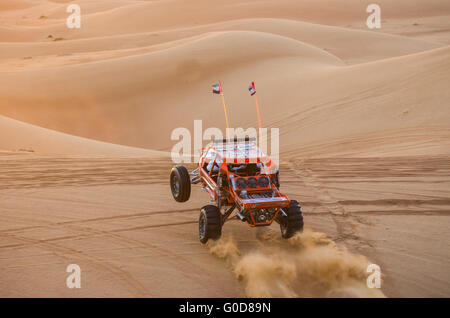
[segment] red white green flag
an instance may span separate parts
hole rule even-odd
[[[254,82],[253,81],[249,87],[249,91],[252,97],[256,92],[256,90]]]
[[[221,94],[222,93],[222,89],[220,83],[219,84],[215,84],[211,87],[213,87],[213,93],[217,94]]]

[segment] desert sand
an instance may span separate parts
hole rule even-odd
[[[442,0],[377,0],[382,10],[382,29],[368,29],[366,8],[370,1],[292,0],[169,1],[111,0],[1,0],[0,9],[0,297],[261,297],[316,297],[339,296],[364,297],[450,297],[450,77],[450,2]],[[173,201],[167,181],[172,164],[169,153],[175,142],[169,136],[177,126],[192,129],[194,120],[203,119],[203,128],[225,126],[220,99],[211,93],[211,85],[222,80],[232,127],[256,127],[255,107],[246,87],[255,80],[265,128],[280,128],[281,190],[304,207],[306,232],[288,241],[281,240],[278,225],[254,230],[234,219],[225,224],[222,239],[204,246],[197,241],[199,209],[208,202],[208,196],[195,186],[190,201],[182,205]],[[373,262],[381,267],[383,281],[381,291],[364,287],[366,265]],[[81,29],[70,29],[66,27],[67,5],[74,2],[81,6]],[[66,288],[67,264],[78,264],[82,270],[82,288]]]

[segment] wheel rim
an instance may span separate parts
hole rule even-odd
[[[284,224],[280,224],[281,231],[283,235],[286,235],[287,233],[287,226]]]
[[[205,216],[202,212],[199,219],[199,235],[200,239],[203,239],[205,237],[206,227],[206,223]]]
[[[288,227],[287,224],[287,219],[286,217],[282,217],[279,222],[281,231],[283,235],[283,236],[287,234]]]
[[[177,197],[179,194],[180,190],[180,186],[178,177],[175,173],[172,177],[172,179],[171,186],[173,195]]]

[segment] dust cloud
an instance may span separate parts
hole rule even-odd
[[[286,241],[268,233],[257,235],[257,246],[252,252],[242,253],[232,236],[224,237],[217,241],[208,241],[208,247],[211,253],[227,262],[238,280],[243,282],[247,297],[385,297],[380,289],[369,289],[366,284],[367,274],[366,269],[370,263],[366,257],[354,254],[342,248],[338,248],[335,243],[324,234],[306,229],[303,233],[299,233]]]

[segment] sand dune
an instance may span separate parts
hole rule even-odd
[[[399,138],[388,138],[384,135],[382,144],[374,145],[377,152],[383,153],[383,147],[391,147],[398,143],[415,141],[411,136],[418,136],[417,150],[427,146],[428,142],[437,142],[440,146],[437,152],[448,154],[448,127],[449,115],[445,108],[449,96],[444,87],[448,82],[447,71],[450,65],[448,59],[449,47],[428,52],[345,68],[341,68],[334,71],[335,78],[329,76],[320,79],[321,88],[329,92],[334,90],[339,92],[338,99],[329,93],[324,99],[317,100],[309,107],[303,104],[303,109],[298,111],[293,117],[292,112],[288,117],[280,116],[279,122],[291,123],[291,127],[299,124],[305,133],[302,137],[296,138],[291,134],[291,147],[299,142],[303,144],[323,139],[328,144],[340,136],[347,139],[340,149],[347,147],[359,153],[358,146],[371,147],[371,141],[365,142],[367,136],[361,135],[363,145],[358,142],[358,134],[374,134],[390,130],[392,135]],[[343,126],[348,119],[353,124]],[[330,148],[326,150],[325,156],[329,155]],[[439,139],[433,134],[439,131]],[[415,146],[410,142],[410,150]],[[286,139],[290,139],[286,130]],[[325,126],[329,134],[325,134]]]
[[[0,111],[4,115],[63,132],[104,141],[141,147],[170,150],[170,133],[174,128],[193,123],[194,119],[203,118],[206,126],[223,127],[223,117],[211,114],[211,108],[219,110],[220,104],[216,97],[204,92],[218,77],[224,81],[232,125],[247,127],[255,124],[254,108],[243,88],[254,78],[261,89],[261,100],[266,124],[270,127],[282,127],[281,145],[296,148],[298,144],[329,141],[341,137],[348,138],[355,134],[365,134],[387,129],[419,128],[423,125],[445,128],[449,118],[444,106],[449,96],[445,89],[448,84],[448,48],[346,67],[340,59],[324,50],[286,37],[258,32],[233,31],[207,34],[144,54],[100,61],[93,63],[7,73],[0,79],[3,101]],[[172,115],[187,109],[197,109],[181,116]],[[163,139],[147,138],[157,134],[167,137]],[[28,83],[26,96],[20,83]],[[352,120],[352,125],[341,127],[346,120]],[[287,92],[299,92],[293,100]],[[304,134],[298,136],[296,129],[300,126]],[[271,106],[282,103],[283,109]],[[448,152],[445,143],[440,151]],[[280,74],[274,82],[273,72]],[[244,101],[247,105],[244,110],[241,106]],[[171,124],[159,125],[160,121]],[[381,94],[388,91],[389,95]]]
[[[50,33],[68,39],[131,33],[147,31],[171,29],[182,26],[184,27],[245,18],[257,18],[266,17],[270,11],[270,17],[305,21],[316,23],[334,25],[343,25],[354,24],[360,27],[364,25],[367,15],[365,11],[367,4],[357,0],[351,0],[342,5],[329,0],[314,0],[298,1],[294,0],[268,1],[262,3],[256,0],[244,2],[237,0],[224,2],[216,0],[203,0],[188,4],[183,0],[169,1],[97,1],[93,3],[89,1],[78,1],[86,9],[84,22],[86,27],[78,32],[69,31],[60,22],[66,18],[65,7],[61,3],[47,3],[41,7],[37,6],[22,10],[11,14],[11,18],[16,25],[15,14],[20,13],[30,17],[22,22],[22,26],[29,20],[34,20],[51,11],[54,20],[50,26],[47,21],[41,21],[42,28],[29,29],[17,27],[15,35],[27,41],[41,41]],[[407,19],[424,17],[449,15],[450,5],[440,0],[436,0],[424,2],[419,0],[409,1],[405,0],[393,2],[386,0],[376,2],[386,9],[386,25],[391,18],[398,24],[398,19]],[[50,5],[55,9],[50,11]]]
[[[132,57],[71,66],[69,72],[67,68],[57,68],[27,72],[4,73],[1,82],[9,81],[8,90],[4,85],[1,94],[4,101],[0,110],[4,115],[68,133],[111,142],[151,148],[161,148],[161,143],[148,137],[159,133],[168,136],[171,130],[186,123],[185,118],[166,112],[169,106],[174,112],[192,109],[193,105],[201,105],[204,114],[209,111],[212,100],[210,94],[201,94],[203,99],[186,98],[192,94],[208,90],[213,77],[269,60],[286,59],[297,59],[297,63],[305,70],[327,65],[334,66],[343,64],[339,59],[325,51],[291,39],[264,33],[246,32],[227,32],[212,34],[168,49]],[[23,95],[22,89],[19,83],[28,82],[27,94]],[[154,124],[161,121],[171,123],[168,127]],[[217,124],[223,120],[216,118],[213,124]],[[59,109],[58,113],[53,112],[55,108]],[[100,127],[97,123],[104,122]],[[200,53],[202,58],[196,57]]]
[[[33,5],[32,1],[22,0],[16,0],[18,1],[12,0],[5,0],[4,2],[3,0],[0,6],[0,10],[3,11],[14,10],[18,10],[28,8],[33,6]]]
[[[352,63],[363,62],[418,52],[438,47],[438,44],[428,42],[408,37],[397,36],[383,33],[307,23],[299,21],[279,19],[264,19],[246,19],[171,30],[91,38],[68,41],[61,41],[53,42],[53,38],[41,42],[29,43],[19,43],[13,42],[1,43],[0,58],[12,58],[35,57],[45,55],[59,55],[79,53],[110,51],[114,54],[119,50],[133,49],[152,50],[152,46],[159,44],[204,34],[210,32],[247,30],[275,34],[298,40],[328,51],[346,61]],[[90,62],[106,58],[107,54],[92,55]],[[3,64],[10,65],[10,61],[6,60]]]
[[[449,260],[449,218],[450,92],[450,2],[441,0],[382,0],[382,29],[370,31],[366,26],[366,1],[350,0],[343,3],[330,0],[206,1],[79,0],[82,10],[82,29],[67,29],[66,24],[68,0],[1,0],[0,5],[0,270],[1,296],[177,296],[181,297],[288,296],[448,296],[450,291]],[[172,202],[166,178],[172,164],[167,153],[175,143],[169,136],[175,127],[193,128],[194,119],[203,119],[203,128],[225,126],[220,98],[211,93],[211,85],[222,80],[232,127],[253,127],[257,125],[254,104],[246,88],[255,80],[265,127],[280,129],[282,191],[302,203],[308,230],[305,235],[291,242],[281,242],[277,226],[254,231],[233,220],[224,227],[224,240],[206,247],[197,242],[198,209],[208,200],[196,187],[191,200],[183,206]],[[380,265],[383,272],[383,291],[368,291],[364,286],[364,268],[370,261]],[[82,290],[71,290],[64,287],[67,263],[80,263],[86,276]],[[247,269],[259,262],[263,281]],[[281,268],[283,276],[274,275],[273,267]],[[321,266],[310,266],[318,259]]]
[[[160,152],[146,149],[142,149],[106,143],[94,140],[69,135],[24,123],[15,120],[0,116],[0,133],[3,137],[0,141],[0,149],[14,152],[31,153],[37,153],[49,155],[55,154],[62,155],[97,156],[112,156],[127,157],[131,156],[148,157],[158,157],[167,156],[167,154]]]

